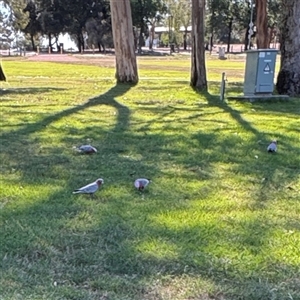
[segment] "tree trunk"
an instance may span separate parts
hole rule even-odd
[[[216,21],[215,22],[216,16],[216,12],[214,8],[211,13],[210,26],[210,32],[209,43],[209,47],[206,49],[210,51],[210,55],[211,54],[213,49],[214,33],[214,29]]]
[[[141,54],[142,52],[142,48],[144,41],[142,28],[141,28],[139,36],[138,45],[138,53]]]
[[[245,36],[244,47],[244,51],[250,50],[249,48],[248,50],[249,40],[249,28],[247,28],[245,32]]]
[[[205,30],[204,26],[205,8],[205,0],[192,0],[192,42],[191,65],[191,86],[201,90],[207,91],[207,83],[205,61],[205,45],[204,40]]]
[[[257,14],[256,21],[256,28],[257,28],[256,32],[256,36],[257,48],[260,49],[265,49],[269,48],[268,26],[267,13],[267,0],[256,0],[256,16]]]
[[[137,64],[135,52],[132,19],[130,0],[110,0],[111,8],[112,29],[113,33],[114,44],[116,60],[116,78],[118,82],[127,82],[138,83],[138,77]]]
[[[61,49],[60,44],[58,42],[58,34],[57,34],[53,37],[55,37],[55,42],[58,53],[60,53]]]
[[[149,50],[153,50],[153,43],[155,35],[155,26],[156,25],[152,24],[150,29],[149,40]]]
[[[185,28],[185,32],[183,36],[183,47],[186,52],[187,49],[187,36],[188,32],[187,34],[187,28]]]
[[[53,51],[51,39],[52,41],[52,38],[51,33],[49,33],[48,36],[48,41],[51,54]]]
[[[280,69],[277,80],[277,91],[281,94],[287,94],[291,96],[300,96],[300,30],[299,32],[300,24],[300,0],[282,0],[282,11],[283,19],[280,24],[281,40],[281,64]]]
[[[213,40],[214,42],[214,32],[212,31],[210,38],[210,47],[209,45],[210,55],[213,49],[214,45]]]
[[[82,31],[78,31],[76,35],[77,37],[77,46],[80,53],[83,53],[85,49],[85,46],[84,39]]]
[[[32,46],[33,51],[37,51],[36,50],[34,39],[34,35],[32,34],[30,34],[30,38]]]
[[[138,53],[141,54],[142,52],[142,47],[144,44],[144,23],[143,19],[141,19],[140,26],[140,31],[138,39]]]
[[[233,18],[230,18],[229,21],[228,28],[228,32],[227,47],[227,53],[231,52],[230,51],[231,40],[232,28],[233,22]]]
[[[105,43],[101,43],[103,49],[103,53],[106,54],[106,48]]]

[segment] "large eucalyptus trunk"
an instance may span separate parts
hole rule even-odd
[[[281,94],[287,94],[291,96],[300,96],[300,0],[282,0],[282,14],[283,18],[280,24],[281,40],[281,64],[280,69],[277,80],[277,91]]]
[[[118,82],[128,82],[137,83],[138,81],[137,63],[136,60],[134,39],[133,30],[131,8],[130,4],[130,0],[110,0],[111,10],[112,27],[116,60],[116,78]]]
[[[256,16],[257,14],[256,21],[256,29],[257,27],[256,36],[257,48],[260,49],[264,49],[269,48],[268,24],[267,15],[267,0],[256,0]]]
[[[207,91],[207,83],[205,61],[205,45],[204,40],[205,30],[204,26],[205,8],[205,0],[192,0],[192,44],[191,67],[191,86],[201,90]]]

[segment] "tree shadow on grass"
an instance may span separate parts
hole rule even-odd
[[[60,148],[53,148],[48,156],[44,155],[42,151],[38,146],[39,140],[38,133],[42,131],[52,123],[78,112],[83,112],[84,110],[94,106],[107,105],[116,109],[117,113],[117,118],[114,131],[125,132],[129,125],[130,112],[128,108],[114,99],[124,94],[133,86],[128,84],[117,84],[105,93],[97,97],[92,98],[83,104],[66,109],[48,116],[37,122],[26,124],[19,129],[6,132],[1,135],[1,139],[0,148],[3,159],[1,165],[3,171],[9,171],[11,167],[15,171],[19,171],[23,176],[22,180],[26,181],[28,177],[33,177],[46,176],[51,164],[56,165],[61,165],[70,161]],[[37,89],[14,89],[11,93],[39,93],[45,91],[58,90],[54,88],[39,88]],[[96,136],[96,132],[100,128],[96,128],[91,134]],[[21,143],[23,151],[17,151]],[[30,174],[32,171],[31,165],[37,174]],[[31,137],[32,134],[37,134],[37,137]],[[54,159],[47,159],[51,157]]]
[[[264,100],[262,96],[262,99],[257,100],[251,103],[253,109],[257,109],[257,112],[261,111],[264,112],[271,112],[289,114],[296,114],[300,115],[299,102],[300,98],[291,98],[287,99],[273,98],[274,99],[269,98]],[[225,97],[235,96],[237,95],[243,96],[243,82],[226,82],[226,88],[225,93],[226,93]],[[220,84],[216,83],[211,87],[219,88]],[[249,102],[249,100],[244,100],[236,100],[234,101]],[[273,95],[276,95],[276,89],[273,93]],[[295,107],[295,110],[291,109],[291,107]]]
[[[12,295],[17,288],[22,295],[22,280],[30,285],[28,278],[32,278],[31,282],[44,281],[38,279],[37,275],[43,277],[49,283],[53,282],[53,276],[41,267],[39,270],[39,263],[47,265],[48,258],[55,254],[54,268],[48,268],[56,273],[63,265],[65,247],[76,252],[76,243],[69,245],[60,243],[73,236],[73,230],[65,228],[66,224],[76,215],[80,215],[81,205],[80,201],[86,200],[69,196],[74,188],[88,175],[99,173],[100,161],[104,160],[110,167],[121,167],[110,164],[109,159],[97,156],[92,160],[88,157],[74,156],[75,164],[81,160],[86,173],[80,174],[78,179],[75,173],[71,174],[63,169],[70,168],[69,154],[65,155],[60,147],[50,150],[46,156],[39,149],[38,144],[39,138],[30,136],[44,130],[46,126],[60,119],[94,106],[103,105],[111,106],[117,110],[117,120],[113,131],[117,131],[121,134],[128,129],[130,112],[127,107],[117,102],[115,98],[124,94],[133,86],[126,84],[118,84],[107,92],[97,97],[90,99],[85,103],[46,117],[40,121],[32,124],[28,124],[17,130],[3,133],[1,137],[1,151],[2,155],[1,171],[10,173],[15,172],[19,175],[15,181],[7,181],[8,185],[13,185],[19,190],[25,182],[36,186],[39,182],[43,185],[32,191],[32,202],[25,205],[15,206],[14,202],[22,202],[19,197],[9,194],[2,198],[3,208],[8,202],[12,208],[2,211],[2,215],[7,222],[3,229],[5,234],[0,237],[4,239],[1,250],[6,258],[2,265],[4,269],[9,269],[12,261],[19,257],[22,265],[18,266],[24,270],[23,279],[11,278],[17,285],[13,287],[9,286],[1,291],[1,295]],[[77,282],[76,277],[81,278],[81,274],[74,271],[73,267],[78,268],[77,262],[74,266],[72,257],[70,257],[71,264],[68,270],[63,266],[65,280],[70,286],[70,291]],[[44,197],[44,188],[48,185],[57,186],[58,191]],[[101,136],[101,128],[96,128],[91,134],[96,136],[99,129],[98,136]],[[35,267],[36,275],[33,274],[27,263]],[[21,142],[23,146],[22,151],[18,151]],[[81,291],[75,294],[81,299]],[[85,258],[81,257],[81,264]],[[76,171],[80,170],[77,165]]]
[[[65,90],[64,88],[46,87],[48,88],[45,87],[41,88],[16,88],[10,89],[12,88],[6,89],[0,89],[0,96],[6,96],[18,94],[18,95],[31,94],[38,94],[45,93],[53,91],[60,91]],[[2,98],[1,100],[3,100]]]
[[[243,91],[243,83],[241,82],[229,82],[225,81],[225,92],[227,96],[229,96],[234,93],[235,95],[238,93],[242,93]],[[209,88],[212,90],[220,90],[221,81],[209,81]]]
[[[268,238],[277,224],[270,221],[266,222],[263,215],[251,214],[251,210],[257,213],[258,208],[249,208],[249,218],[239,219],[231,215],[233,206],[217,207],[219,189],[213,182],[216,163],[235,163],[232,171],[253,176],[255,161],[238,155],[247,151],[248,145],[236,144],[240,139],[234,136],[223,137],[216,131],[208,132],[199,126],[199,132],[189,136],[177,135],[169,136],[159,132],[153,137],[129,131],[130,111],[114,99],[130,89],[126,86],[119,86],[98,97],[93,98],[83,104],[46,118],[34,125],[30,124],[14,132],[19,137],[26,134],[30,145],[30,134],[43,130],[44,126],[62,118],[96,105],[110,105],[118,111],[117,121],[111,129],[105,130],[98,126],[90,126],[91,135],[100,139],[103,144],[98,156],[76,157],[72,165],[79,174],[67,171],[64,180],[65,184],[58,183],[57,189],[49,195],[39,196],[34,193],[32,203],[22,206],[14,206],[3,214],[5,218],[3,251],[6,255],[1,265],[7,276],[6,288],[7,300],[17,288],[24,299],[46,297],[54,299],[237,299],[261,300],[273,299],[278,292],[281,296],[288,290],[293,296],[297,294],[296,275],[285,279],[283,274],[273,275],[275,260],[261,259],[268,251]],[[69,195],[71,188],[89,173],[96,175],[103,168],[109,176],[114,176],[116,168],[121,174],[110,180],[111,188],[107,192],[104,187],[95,200],[79,196],[75,198]],[[177,177],[179,182],[167,190],[160,188],[160,182],[155,182],[144,195],[133,190],[131,177],[123,177],[135,166],[142,172],[147,172],[166,181]],[[218,103],[212,96],[206,95],[210,106],[217,106],[232,116],[233,120],[242,126],[256,138],[264,138],[264,133],[260,132],[241,116],[239,111]],[[207,193],[202,196],[202,190],[189,191],[189,187],[181,184],[183,178],[185,183],[204,180],[203,187],[208,183],[205,179],[212,179]],[[186,172],[178,173],[175,168],[168,171],[158,169],[154,161],[186,166]],[[49,153],[56,165],[64,165],[64,156],[59,154],[62,149],[58,148]],[[172,107],[167,110],[163,107],[154,111],[164,120],[176,112],[176,108]],[[298,267],[282,263],[280,267],[276,266],[276,272],[296,273]],[[73,143],[85,130],[70,129],[67,142]],[[191,116],[184,118],[202,121],[202,115],[196,110],[190,110]],[[192,165],[206,170],[208,177],[189,169]],[[28,164],[21,167],[24,182],[29,175]],[[9,157],[20,163],[22,158],[11,152]],[[11,137],[6,133],[6,146],[12,148]],[[41,158],[33,169],[38,172],[43,159]],[[143,153],[143,160],[134,157]],[[242,166],[251,163],[250,170]],[[271,274],[272,280],[267,279],[265,274]],[[189,145],[180,149],[180,143]],[[201,215],[195,215],[196,210],[201,211]],[[143,144],[139,145],[139,139],[144,139]],[[280,284],[286,284],[283,292]],[[113,135],[113,142],[107,137]],[[144,128],[149,128],[149,124],[145,123]],[[244,258],[243,253],[251,253]],[[39,173],[33,177],[43,176]],[[51,175],[55,177],[55,169]],[[30,293],[26,286],[31,288]]]
[[[54,179],[60,177],[54,174],[59,172],[62,167],[69,164],[69,153],[65,153],[63,149],[57,148],[53,148],[47,156],[43,152],[39,147],[39,137],[31,138],[32,133],[36,135],[52,123],[78,112],[82,112],[91,107],[101,105],[107,105],[115,108],[118,113],[116,123],[115,130],[123,132],[128,128],[130,113],[129,109],[125,106],[117,102],[115,98],[126,93],[132,86],[128,84],[117,84],[105,93],[97,97],[95,97],[80,105],[72,107],[57,113],[48,116],[37,122],[27,124],[18,129],[3,133],[1,137],[0,151],[2,155],[2,171],[7,172],[15,171],[13,172],[21,172],[23,177],[22,180],[30,182],[35,180],[36,176],[42,180],[49,176]],[[97,136],[97,127],[89,134]],[[17,151],[22,143],[22,151]],[[94,163],[90,160],[91,165]],[[34,168],[35,172],[31,173]]]
[[[296,144],[297,139],[292,136],[286,136],[276,133],[276,136],[279,141],[279,152],[273,155],[266,152],[266,148],[270,140],[270,135],[265,132],[259,131],[253,123],[244,118],[239,110],[235,109],[229,104],[220,101],[217,96],[213,96],[209,94],[203,94],[210,105],[218,107],[230,115],[237,124],[252,135],[251,139],[245,142],[237,137],[231,137],[232,141],[230,142],[227,136],[225,141],[226,148],[218,141],[212,141],[209,145],[215,149],[215,153],[226,153],[229,155],[223,155],[223,162],[227,162],[232,164],[231,168],[233,175],[240,174],[253,183],[256,188],[252,188],[250,195],[252,195],[254,209],[263,209],[268,207],[268,202],[278,198],[280,194],[285,197],[289,194],[292,200],[298,191],[288,190],[290,186],[293,186],[297,180],[300,164],[299,156],[295,155],[299,150],[290,143]],[[219,160],[220,156],[212,154],[211,160]],[[263,111],[265,105],[259,103],[257,106]],[[203,139],[202,135],[197,138],[200,144]],[[291,113],[291,107],[287,112]],[[257,113],[257,109],[255,109],[255,114]]]
[[[36,122],[28,125],[26,125],[22,128],[12,132],[5,133],[2,135],[2,139],[9,138],[11,134],[24,135],[30,134],[38,131],[42,129],[46,126],[62,118],[75,113],[94,106],[101,105],[109,105],[116,108],[121,113],[117,114],[119,119],[117,123],[120,128],[126,129],[128,125],[129,119],[129,111],[127,107],[122,105],[117,102],[114,98],[123,95],[133,86],[128,84],[118,84],[105,93],[99,96],[88,100],[87,102],[77,106],[72,107],[44,118],[40,122]]]
[[[242,93],[243,91],[243,83],[241,82],[229,82],[231,83],[226,82],[226,93],[227,95],[234,94]]]
[[[90,230],[102,241],[105,265],[103,270],[106,280],[101,276],[95,277],[92,285],[97,289],[105,289],[117,293],[120,298],[126,293],[121,289],[127,285],[134,291],[136,299],[151,299],[151,293],[156,293],[156,299],[163,299],[162,290],[171,284],[174,278],[181,278],[192,274],[209,282],[214,282],[229,299],[239,299],[237,295],[243,294],[246,299],[269,299],[274,296],[274,289],[278,282],[268,282],[264,274],[256,264],[260,264],[256,257],[263,255],[268,247],[268,239],[276,225],[273,221],[266,220],[264,215],[260,212],[264,207],[260,206],[261,201],[270,201],[270,189],[266,188],[264,192],[265,200],[259,195],[252,194],[256,204],[249,204],[249,218],[238,220],[226,215],[232,213],[230,208],[219,208],[224,214],[219,223],[228,223],[228,227],[203,224],[200,218],[192,225],[184,225],[184,217],[182,221],[182,225],[172,224],[172,217],[176,218],[182,213],[187,219],[192,218],[194,207],[189,201],[191,196],[179,187],[174,186],[177,195],[171,202],[163,191],[155,196],[155,201],[140,204],[118,200],[110,202],[108,210],[103,212],[98,225]],[[195,159],[187,158],[190,154],[179,149],[165,149],[161,147],[159,151],[172,154],[170,160],[177,164],[182,164],[189,168],[190,164],[205,169],[209,177],[193,172],[180,173],[180,178],[187,177],[188,181],[214,179],[212,164],[217,163],[234,163],[233,172],[253,177],[261,175],[261,169],[253,166],[258,164],[254,157],[246,158],[241,154],[247,152],[249,145],[237,145],[238,137],[219,139],[216,133],[206,133],[201,130],[190,139],[181,141],[190,145],[190,149],[197,149],[192,155]],[[249,261],[249,269],[236,265],[222,253],[215,255],[211,254],[216,247],[224,247],[225,243],[229,254],[235,253],[238,258],[245,250],[250,252],[253,262]],[[258,138],[264,138],[265,134],[260,132],[241,116],[240,111],[227,107],[223,108],[221,103],[221,108],[226,110],[238,124]],[[143,281],[169,276],[165,287],[163,282],[148,287],[143,285]],[[161,122],[177,110],[172,107],[168,109],[154,109],[161,118]],[[290,282],[286,288],[290,290],[293,295],[297,294],[296,278],[291,278]],[[263,263],[263,268],[269,272],[273,270],[274,262],[266,259]],[[190,299],[204,299],[205,295],[200,292],[196,296],[194,291],[190,291]],[[297,268],[287,264],[283,264],[277,271],[285,268],[295,273]],[[224,299],[222,294],[212,292],[211,299]],[[212,207],[208,205],[203,211],[203,215],[212,213]],[[273,181],[284,183],[284,178],[269,178]],[[169,298],[177,297],[176,292],[169,291]],[[212,193],[217,187],[213,185],[207,189]],[[166,145],[173,138],[164,137]],[[177,175],[164,173],[164,177],[172,177]],[[259,180],[258,189],[254,189],[255,193],[261,191]],[[213,99],[208,105],[216,106]],[[255,274],[249,275],[254,266]],[[195,110],[196,118],[202,119]],[[131,287],[130,282],[136,284],[135,288]],[[251,210],[257,212],[251,216]],[[242,257],[236,261],[243,262]],[[245,168],[245,164],[249,164],[249,168]],[[118,214],[111,214],[118,210]],[[123,278],[123,282],[116,278]],[[115,282],[115,285],[107,282]],[[145,124],[147,130],[149,125]]]

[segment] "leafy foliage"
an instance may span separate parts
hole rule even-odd
[[[153,39],[153,33],[156,25],[161,21],[161,16],[166,12],[166,6],[163,0],[131,0],[132,17],[133,25],[139,30],[135,32],[136,43],[138,46],[140,53],[142,45],[143,46],[145,38],[149,36],[152,37],[151,42]],[[148,30],[148,25],[150,25],[152,34],[151,36]],[[152,42],[150,46],[152,48]]]
[[[237,0],[233,1],[227,0],[207,0],[207,19],[206,23],[207,27],[207,35],[213,35],[214,41],[218,41],[227,42],[229,33],[232,33],[233,40],[245,40],[247,45],[248,29],[250,21],[251,9],[250,1],[246,0]],[[278,15],[280,15],[279,0],[268,0],[268,22],[270,28],[278,23]],[[253,0],[253,4],[254,8],[253,13],[253,21],[255,25],[256,18],[255,1]],[[230,23],[233,26],[230,28]]]
[[[37,0],[28,2],[24,0],[5,0],[4,2],[12,8],[13,27],[17,29],[21,29],[30,36],[36,38],[39,34],[46,35],[56,36],[60,33],[67,32],[73,36],[80,48],[84,48],[86,40],[84,36],[85,34],[89,35],[88,45],[95,44],[103,48],[107,44],[111,44],[110,15],[109,1],[105,0],[51,0]],[[182,26],[186,28],[191,25],[191,0],[131,0],[133,23],[135,29],[136,43],[140,49],[148,35],[153,39],[153,32],[158,24],[173,28],[171,36],[165,39],[167,43],[169,38],[177,44],[181,44],[183,40],[186,48],[187,38],[187,30],[184,35],[178,30]],[[250,1],[246,0],[206,0],[206,36],[207,42],[210,38],[212,43],[217,42],[242,41],[248,38],[247,30],[250,22]],[[273,28],[272,35],[276,34],[276,29],[279,22],[280,14],[279,0],[268,0],[268,17],[269,27]],[[31,10],[25,9],[27,7],[31,5]],[[254,23],[256,17],[254,8]],[[150,25],[150,31],[147,29]]]
[[[0,37],[1,47],[4,48],[9,48],[12,41],[13,41],[14,37],[13,25],[11,20],[8,14],[0,10],[0,33],[1,31]]]

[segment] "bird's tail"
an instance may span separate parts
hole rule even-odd
[[[82,192],[79,190],[75,190],[74,189],[73,194],[77,194]]]

